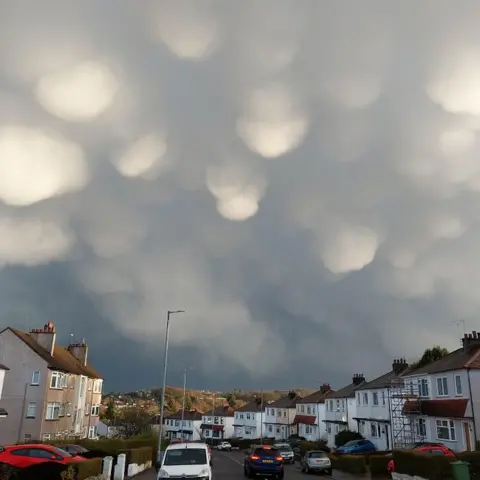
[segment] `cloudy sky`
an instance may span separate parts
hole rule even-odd
[[[183,367],[193,367],[190,384],[214,388],[315,386],[324,381],[341,388],[357,372],[372,376],[388,370],[393,357],[414,358],[433,343],[456,349],[459,339],[455,320],[464,319],[468,331],[478,326],[480,234],[480,134],[480,1],[317,0],[112,0],[52,1],[0,0],[0,322],[26,329],[54,320],[62,343],[74,336],[88,339],[91,360],[107,379],[107,388],[139,387],[160,384],[166,310],[187,310],[172,320],[169,383],[180,384]]]

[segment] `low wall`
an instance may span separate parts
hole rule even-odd
[[[423,477],[417,476],[412,476],[404,474],[398,473],[392,473],[392,480],[428,480]]]

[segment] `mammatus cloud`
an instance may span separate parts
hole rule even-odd
[[[184,348],[197,352],[206,376],[215,373],[236,383],[243,374],[261,379],[293,377],[299,385],[318,377],[339,385],[358,369],[373,374],[386,369],[395,355],[415,356],[435,342],[451,348],[458,344],[452,320],[464,318],[473,330],[478,310],[480,231],[478,204],[480,188],[479,138],[480,120],[480,7],[477,0],[464,0],[452,11],[446,3],[422,4],[408,0],[394,6],[379,0],[332,3],[285,0],[263,0],[254,6],[222,0],[178,0],[146,1],[139,10],[124,0],[109,0],[101,5],[82,1],[62,7],[51,0],[22,8],[21,1],[9,4],[0,29],[0,70],[0,276],[6,281],[11,277],[40,319],[31,317],[32,325],[56,316],[47,302],[40,302],[28,278],[51,262],[69,277],[71,288],[119,333],[156,352],[163,339],[164,313],[170,308],[188,311],[172,325],[172,356]],[[73,310],[67,314],[70,330],[82,330],[84,322]]]

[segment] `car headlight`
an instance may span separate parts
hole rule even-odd
[[[206,468],[204,468],[199,474],[198,476],[201,478],[209,479],[209,470]]]
[[[162,468],[159,472],[158,478],[160,479],[165,478],[169,478],[169,476],[168,472],[163,469]]]

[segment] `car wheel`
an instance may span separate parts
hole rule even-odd
[[[308,465],[306,465],[305,468],[305,472],[306,474],[310,474],[310,470]]]
[[[284,473],[283,471],[276,477],[279,479],[283,479],[284,477]]]
[[[330,470],[326,470],[326,474],[330,476],[332,475],[332,469],[328,469]]]
[[[246,468],[244,465],[244,476],[247,477],[248,477],[248,473]]]

